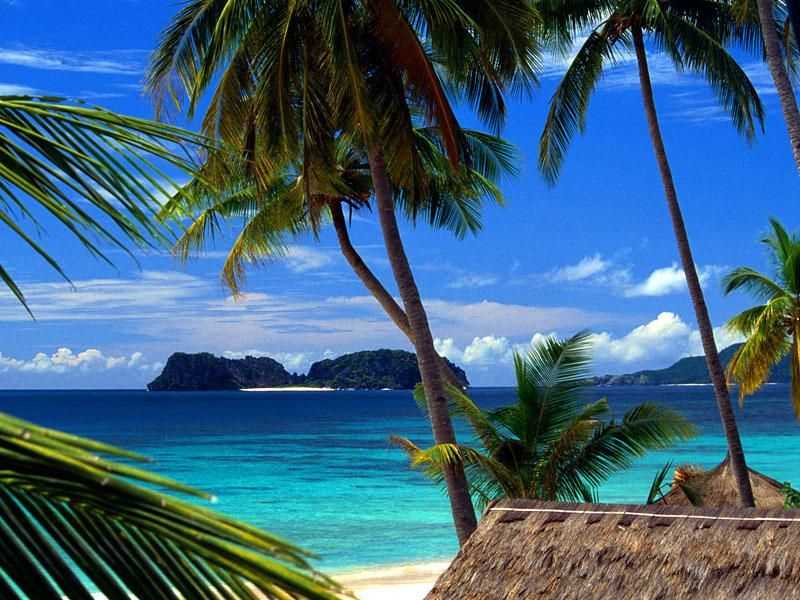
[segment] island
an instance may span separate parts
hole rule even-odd
[[[151,391],[209,391],[236,390],[252,388],[264,389],[298,387],[308,388],[409,390],[414,388],[421,380],[415,354],[402,350],[380,349],[352,353],[313,363],[307,374],[289,373],[280,362],[268,357],[248,357],[237,359],[219,357],[209,353],[190,354],[179,352],[170,356],[160,375],[146,387]],[[466,388],[469,384],[466,373],[448,360],[449,366]]]
[[[591,382],[596,385],[676,385],[711,384],[704,356],[692,356],[683,358],[667,368],[654,370],[644,370],[632,373],[620,375],[606,375],[595,377]],[[769,378],[769,383],[790,383],[788,356],[774,367]],[[726,348],[720,352],[720,359],[725,368],[741,345],[735,344]]]

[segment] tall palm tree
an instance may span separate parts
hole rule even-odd
[[[788,233],[777,220],[771,219],[772,232],[762,240],[769,250],[775,274],[771,277],[748,267],[737,268],[724,278],[724,293],[729,294],[737,290],[746,290],[764,303],[748,309],[731,319],[727,325],[730,330],[746,337],[744,344],[738,349],[728,366],[728,378],[738,383],[740,401],[757,390],[768,380],[771,369],[788,354],[791,374],[791,399],[796,416],[800,419],[800,237]]]
[[[192,169],[191,155],[178,155],[174,146],[195,147],[205,143],[200,136],[174,127],[51,98],[0,96],[0,222],[66,279],[66,274],[58,262],[36,238],[44,216],[53,219],[71,233],[96,257],[108,261],[106,253],[98,242],[125,248],[125,242],[148,244],[165,241],[165,235],[153,218],[163,199],[175,191],[171,180],[162,171],[163,164],[171,164],[186,172]],[[26,306],[24,292],[13,279],[7,263],[0,263],[0,281]]]
[[[779,98],[790,141],[794,161],[798,170],[800,170],[800,112],[798,108],[797,101],[787,68],[776,21],[776,3],[772,0],[756,0],[757,7],[757,19],[760,26],[765,58]],[[755,17],[752,10],[752,0],[736,0],[735,5],[740,21],[746,21]],[[795,35],[798,33],[796,24],[798,19],[796,0],[789,0],[786,2]]]
[[[645,34],[675,63],[676,68],[699,72],[709,83],[738,130],[750,139],[763,118],[762,106],[755,90],[745,73],[722,46],[736,31],[726,5],[722,2],[674,3],[656,0],[615,1],[553,3],[539,2],[548,34],[562,48],[591,27],[590,32],[572,60],[553,97],[540,143],[539,166],[550,182],[556,181],[568,145],[576,130],[583,128],[591,94],[602,74],[604,67],[614,63],[619,48],[631,45],[635,51],[642,97],[650,135],[659,169],[681,261],[694,308],[705,355],[730,453],[732,467],[743,506],[753,506],[753,498],[740,439],[714,337],[712,327],[689,242],[658,119],[649,70]]]
[[[285,255],[287,238],[313,231],[318,234],[321,225],[320,206],[334,228],[342,255],[354,273],[404,335],[413,343],[413,337],[406,313],[367,264],[350,239],[346,211],[368,210],[371,196],[371,180],[365,158],[345,136],[337,139],[336,164],[331,165],[333,172],[326,180],[335,183],[326,190],[311,189],[303,183],[303,165],[292,165],[276,176],[274,184],[263,189],[250,178],[235,156],[226,156],[227,165],[208,165],[163,206],[161,218],[189,222],[174,247],[175,254],[183,260],[211,245],[218,234],[222,233],[222,223],[231,219],[242,228],[223,266],[222,279],[235,295],[239,293],[249,265]],[[429,128],[417,128],[416,135],[425,171],[432,175],[434,184],[427,187],[423,198],[414,199],[415,190],[395,189],[397,205],[405,217],[414,224],[423,220],[436,229],[444,228],[461,238],[480,229],[479,213],[484,198],[502,204],[502,195],[494,183],[505,173],[514,175],[516,154],[511,145],[494,136],[465,129],[472,156],[471,166],[456,174],[450,169],[436,131]],[[441,360],[443,375],[452,385],[460,385],[445,361]],[[212,177],[206,177],[206,170],[223,168]],[[220,180],[218,186],[210,180]]]
[[[664,448],[695,435],[695,428],[683,417],[674,411],[649,403],[643,403],[627,411],[619,422],[609,418],[611,411],[606,399],[584,404],[582,394],[590,377],[591,336],[585,331],[565,340],[549,338],[535,345],[526,356],[515,355],[514,361],[517,383],[517,403],[487,412],[456,390],[451,393],[453,414],[469,422],[480,448],[446,444],[440,444],[423,450],[406,438],[394,437],[393,442],[406,450],[414,467],[419,468],[436,481],[441,481],[443,468],[451,461],[458,460],[466,463],[472,492],[482,506],[500,498],[522,498],[574,502],[597,502],[597,487],[614,474],[629,467],[633,461],[651,450]]]
[[[451,88],[465,93],[485,119],[498,126],[504,114],[503,92],[507,84],[523,86],[532,81],[536,57],[532,34],[536,16],[524,0],[458,3],[447,0],[419,3],[398,3],[393,0],[306,0],[293,3],[247,0],[233,4],[222,0],[193,0],[185,6],[165,33],[154,59],[149,80],[157,96],[178,98],[191,113],[209,86],[216,85],[204,123],[206,132],[244,150],[256,179],[267,183],[279,165],[302,154],[305,185],[328,172],[336,132],[346,132],[363,148],[369,168],[377,212],[391,266],[412,335],[437,441],[454,442],[455,435],[447,410],[447,400],[428,320],[401,238],[395,212],[394,186],[424,190],[428,186],[414,142],[414,128],[420,121],[437,127],[454,170],[470,154],[440,75],[442,66],[449,76]],[[455,465],[447,472],[449,496],[459,539],[463,543],[477,525],[462,469]]]

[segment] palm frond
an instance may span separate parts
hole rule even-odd
[[[190,172],[194,167],[189,158],[180,156],[174,148],[202,147],[208,143],[201,137],[177,128],[56,99],[46,98],[0,96],[0,222],[60,274],[66,276],[56,259],[25,230],[17,214],[24,216],[33,227],[40,228],[35,212],[47,215],[74,235],[89,252],[104,261],[110,262],[99,242],[111,244],[130,252],[128,244],[151,245],[165,242],[169,234],[161,229],[153,219],[162,202],[176,186],[162,171],[162,166],[171,165]],[[22,302],[25,298],[6,269],[1,279]]]
[[[664,498],[663,488],[669,484],[666,479],[673,469],[673,462],[667,462],[657,471],[651,484],[645,504],[650,505],[655,504]]]
[[[134,466],[108,460],[101,454],[135,462],[144,460],[142,456],[97,442],[38,426],[0,413],[0,455],[4,464],[0,476],[0,563],[5,597],[10,582],[17,591],[8,596],[59,600],[64,597],[89,600],[96,588],[109,599],[120,600],[131,597],[173,599],[186,598],[251,597],[258,592],[269,598],[338,599],[341,588],[309,567],[310,554],[281,538],[159,491],[163,489],[209,499],[210,495]]]

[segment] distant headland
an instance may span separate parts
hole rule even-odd
[[[307,374],[290,373],[280,362],[268,357],[247,357],[240,359],[231,359],[207,353],[188,354],[179,352],[171,355],[160,375],[146,387],[151,391],[209,391],[251,389],[271,390],[276,388],[335,389],[411,389],[421,381],[415,354],[401,350],[380,349],[346,354],[333,359],[327,359],[313,363]],[[465,371],[448,361],[452,370],[466,388],[469,384]]]
[[[597,385],[674,385],[711,384],[704,356],[693,356],[682,358],[668,368],[653,370],[644,370],[628,374],[618,375],[605,375],[593,378],[593,383]],[[787,357],[775,366],[769,379],[770,383],[790,383],[790,377],[789,366]],[[720,359],[725,367],[742,344],[733,344],[720,352]]]

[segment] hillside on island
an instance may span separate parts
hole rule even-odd
[[[593,383],[597,385],[667,385],[690,384],[710,384],[710,379],[708,373],[704,356],[694,356],[682,358],[668,368],[653,370],[644,370],[628,374],[618,375],[607,375],[595,377]],[[772,371],[769,382],[774,383],[788,383],[790,379],[788,356],[778,364]],[[733,344],[720,352],[720,358],[725,368],[741,344]]]
[[[346,354],[336,358],[319,361],[312,364],[307,375],[289,373],[282,364],[271,358],[250,356],[240,359],[232,359],[215,356],[209,353],[175,353],[170,356],[161,374],[147,386],[149,391],[202,391],[297,386],[366,389],[412,389],[421,379],[415,354],[401,350],[380,349]],[[466,373],[448,360],[451,368],[465,386],[469,385]]]

